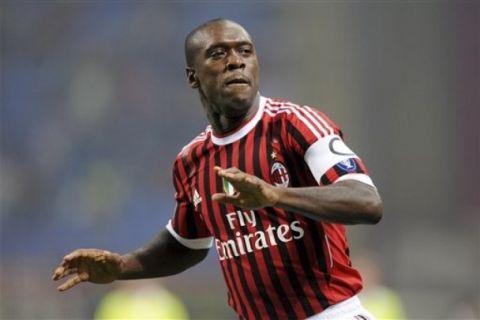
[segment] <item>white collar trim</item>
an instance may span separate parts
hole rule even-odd
[[[217,145],[226,145],[234,142],[242,138],[250,132],[256,125],[262,117],[266,100],[266,97],[260,96],[259,106],[257,111],[254,117],[237,131],[231,134],[224,137],[216,137],[212,129],[211,136],[212,142]]]

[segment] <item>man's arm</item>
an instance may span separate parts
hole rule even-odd
[[[167,276],[179,273],[201,262],[208,255],[208,249],[190,249],[180,243],[166,230],[162,230],[149,244],[123,256],[125,264],[118,279],[138,279]]]
[[[65,256],[60,264],[53,273],[53,280],[59,280],[68,276],[74,275],[58,287],[58,291],[65,291],[82,282],[105,283],[109,283],[116,280],[125,279],[140,279],[156,277],[161,277],[179,273],[196,264],[203,260],[208,253],[208,249],[193,250],[186,247],[179,243],[167,230],[163,230],[149,243],[145,246],[123,256],[105,250],[95,249],[78,249]]]
[[[345,180],[327,186],[295,188],[286,188],[273,186],[254,176],[245,173],[235,168],[222,169],[216,168],[218,175],[227,180],[233,185],[237,192],[232,195],[221,193],[212,195],[213,200],[249,209],[257,209],[265,207],[277,207],[296,212],[312,219],[327,222],[347,224],[374,224],[379,222],[383,213],[382,200],[374,187],[354,180]]]
[[[382,217],[383,211],[382,202],[377,192],[373,187],[358,181],[352,180],[344,180],[328,186],[318,187],[296,188],[278,188],[278,200],[275,206],[288,210],[298,212],[312,219],[344,224],[375,224],[379,222]]]

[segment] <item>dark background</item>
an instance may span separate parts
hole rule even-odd
[[[100,247],[123,253],[142,245],[167,223],[174,206],[170,167],[178,151],[208,124],[195,92],[186,85],[182,42],[189,31],[206,20],[218,17],[232,18],[244,25],[256,41],[261,70],[261,91],[264,96],[283,98],[322,109],[343,129],[347,142],[364,160],[385,202],[385,217],[378,226],[348,227],[353,259],[373,252],[383,273],[384,283],[399,292],[411,319],[452,319],[468,303],[478,313],[479,290],[480,162],[479,140],[480,100],[480,9],[478,1],[401,1],[243,2],[67,1],[1,1],[1,137],[1,217],[1,317],[7,319],[91,318],[99,298],[113,286],[82,285],[64,294],[57,293],[49,276],[64,254],[78,247]],[[193,318],[235,318],[226,304],[225,289],[213,248],[206,262],[183,274],[160,281],[183,299]]]

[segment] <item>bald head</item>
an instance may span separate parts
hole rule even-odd
[[[186,72],[187,80],[190,87],[197,90],[208,119],[215,131],[220,132],[227,132],[238,126],[246,117],[254,112],[259,107],[259,76],[258,63],[255,48],[250,36],[242,26],[235,22],[225,19],[216,19],[204,23],[189,33],[185,40]]]
[[[200,25],[191,31],[187,36],[185,40],[184,48],[187,67],[192,67],[197,50],[203,46],[202,40],[205,38],[205,33],[208,33],[212,27],[219,24],[235,26],[243,30],[251,41],[251,37],[245,29],[241,25],[234,21],[222,18],[218,18],[216,19],[210,20]]]

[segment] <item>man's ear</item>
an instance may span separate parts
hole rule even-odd
[[[194,69],[189,67],[187,67],[186,70],[187,81],[191,88],[195,89],[196,88],[199,86],[197,77]]]

